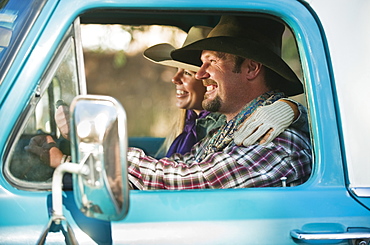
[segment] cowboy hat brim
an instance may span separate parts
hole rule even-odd
[[[179,68],[196,72],[199,70],[199,66],[197,66],[190,64],[185,63],[175,60],[173,60],[170,54],[175,49],[172,45],[165,43],[161,43],[163,44],[158,44],[153,46],[149,48],[144,51],[144,57],[153,62],[159,64],[172,67]]]

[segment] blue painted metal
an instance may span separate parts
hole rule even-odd
[[[269,14],[280,17],[292,28],[297,39],[304,73],[308,103],[310,110],[314,155],[314,167],[312,177],[303,185],[292,188],[258,188],[230,190],[153,191],[131,191],[130,210],[128,216],[122,221],[110,223],[84,218],[76,208],[70,192],[66,192],[65,201],[66,217],[72,224],[81,244],[90,244],[91,240],[80,231],[83,230],[97,241],[109,243],[113,240],[115,244],[131,243],[192,244],[296,244],[289,234],[290,230],[323,231],[332,230],[345,232],[348,227],[370,227],[369,210],[352,198],[346,187],[341,145],[337,119],[337,109],[334,103],[332,86],[331,63],[328,59],[326,43],[320,29],[320,25],[304,5],[297,1],[282,0],[220,1],[205,1],[186,0],[177,2],[156,0],[122,1],[81,0],[77,1],[47,1],[43,11],[33,27],[0,88],[1,109],[0,151],[3,162],[5,148],[14,125],[35,90],[41,76],[68,27],[78,15],[90,9],[99,8],[155,9],[234,11],[244,12],[251,11]],[[50,209],[50,192],[29,192],[16,189],[5,180],[1,167],[0,186],[0,240],[20,242],[26,241],[35,242],[48,220]],[[13,231],[19,232],[15,239]]]

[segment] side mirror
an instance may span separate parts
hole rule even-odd
[[[128,212],[129,198],[129,191],[127,178],[126,171],[121,170],[127,168],[126,156],[127,154],[127,131],[126,114],[122,106],[113,98],[106,96],[83,95],[75,98],[71,104],[71,126],[72,162],[78,163],[85,166],[88,170],[86,174],[73,174],[73,186],[76,203],[80,209],[86,216],[106,220],[119,220],[124,218]]]

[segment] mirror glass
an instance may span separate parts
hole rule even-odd
[[[72,158],[74,162],[86,165],[89,171],[87,175],[73,175],[73,186],[76,202],[80,209],[86,216],[106,220],[118,220],[124,218],[128,209],[128,191],[127,176],[122,174],[122,169],[127,168],[126,157],[127,145],[126,115],[122,106],[113,97],[103,96],[83,95],[75,98],[71,105],[71,126]]]

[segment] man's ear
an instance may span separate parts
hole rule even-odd
[[[246,59],[244,64],[243,64],[245,69],[245,73],[248,80],[252,80],[256,78],[261,71],[262,67],[262,64],[253,60],[249,59]]]

